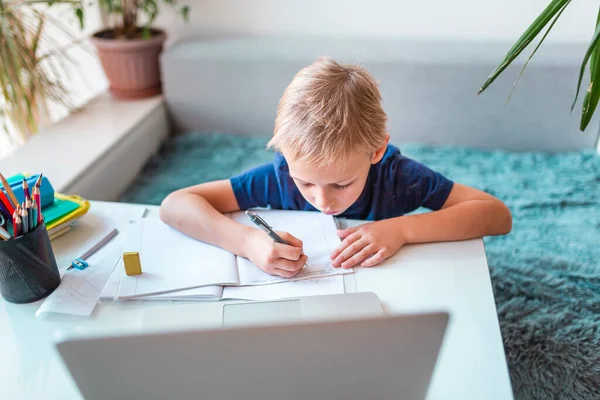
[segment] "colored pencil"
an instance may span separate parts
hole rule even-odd
[[[7,216],[11,216],[12,214],[0,200],[0,213],[6,217]]]
[[[21,234],[22,226],[21,228],[22,221],[19,213],[19,209],[16,209],[13,215],[13,237],[17,237]]]
[[[39,186],[35,185],[33,189],[33,195],[37,208],[36,212],[37,220],[37,224],[41,223],[43,216],[42,217],[41,206],[41,201],[40,190]]]
[[[35,198],[32,201],[31,208],[31,212],[33,216],[31,219],[32,221],[32,229],[37,227],[38,225],[38,209],[37,204]]]
[[[25,203],[25,207],[27,211],[29,217],[28,218],[28,225],[29,231],[32,231],[34,227],[34,216],[32,208],[32,203],[31,198],[27,198]]]
[[[36,180],[29,185],[26,178],[22,180],[23,196],[23,203],[19,202],[5,177],[0,172],[0,240],[7,240],[24,235],[33,230],[43,221],[43,215],[41,211],[41,191],[40,189],[44,174],[40,173]]]
[[[3,208],[8,212],[8,215],[11,215],[14,210],[14,208],[8,197],[9,196],[6,196],[4,192],[0,191],[0,204],[1,202]]]
[[[36,187],[39,189],[40,188],[43,175],[43,173],[40,173],[40,174],[34,185]]]
[[[21,233],[24,234],[28,233],[29,229],[29,218],[27,210],[23,207],[22,206],[20,214],[22,221],[22,229]]]
[[[28,185],[26,179],[23,179],[22,188],[23,186],[24,198],[26,199],[30,197],[30,194]]]
[[[0,180],[5,189],[9,199],[12,204],[13,208],[16,208],[19,203],[10,186],[4,176],[0,173]]]

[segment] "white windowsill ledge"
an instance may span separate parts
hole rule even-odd
[[[135,101],[125,101],[113,99],[107,91],[93,99],[80,111],[73,114],[38,133],[22,146],[6,157],[0,160],[0,172],[7,177],[22,172],[33,174],[43,172],[48,178],[57,192],[68,194],[77,194],[91,200],[116,200],[135,178],[145,163],[156,151],[169,132],[165,107],[161,96]]]

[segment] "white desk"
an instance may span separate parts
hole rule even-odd
[[[358,269],[355,274],[356,291],[373,291],[377,294],[388,312],[395,313],[436,310],[448,310],[452,315],[429,391],[428,399],[513,399],[482,239],[460,242],[407,246],[380,266],[369,269]],[[63,332],[135,332],[197,326],[209,326],[218,323],[220,307],[217,303],[154,301],[101,302],[90,318],[54,315],[36,318],[35,313],[42,301],[23,305],[13,304],[0,300],[0,398],[13,400],[38,398],[64,400],[82,398],[51,344],[51,338]],[[92,202],[90,213],[111,207],[123,207],[118,203]],[[60,268],[70,263],[68,255],[56,254]],[[77,241],[75,229],[62,238]],[[150,206],[148,216],[156,216],[158,208]]]

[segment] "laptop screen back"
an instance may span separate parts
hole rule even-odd
[[[163,399],[167,398],[224,400],[237,399],[277,400],[336,399],[424,399],[447,325],[448,315],[444,313],[401,315],[356,320],[298,323],[286,325],[238,327],[105,338],[68,340],[58,343],[57,347],[85,399],[125,398],[130,399]]]

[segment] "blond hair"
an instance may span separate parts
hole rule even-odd
[[[387,137],[386,123],[387,117],[381,105],[381,95],[376,81],[366,69],[358,65],[341,65],[327,57],[323,57],[299,71],[285,90],[280,100],[273,135],[267,146],[277,151],[285,151],[293,160],[313,163],[319,165],[329,165],[336,162],[343,162],[350,153],[362,152],[366,154],[372,154],[384,143]]]

